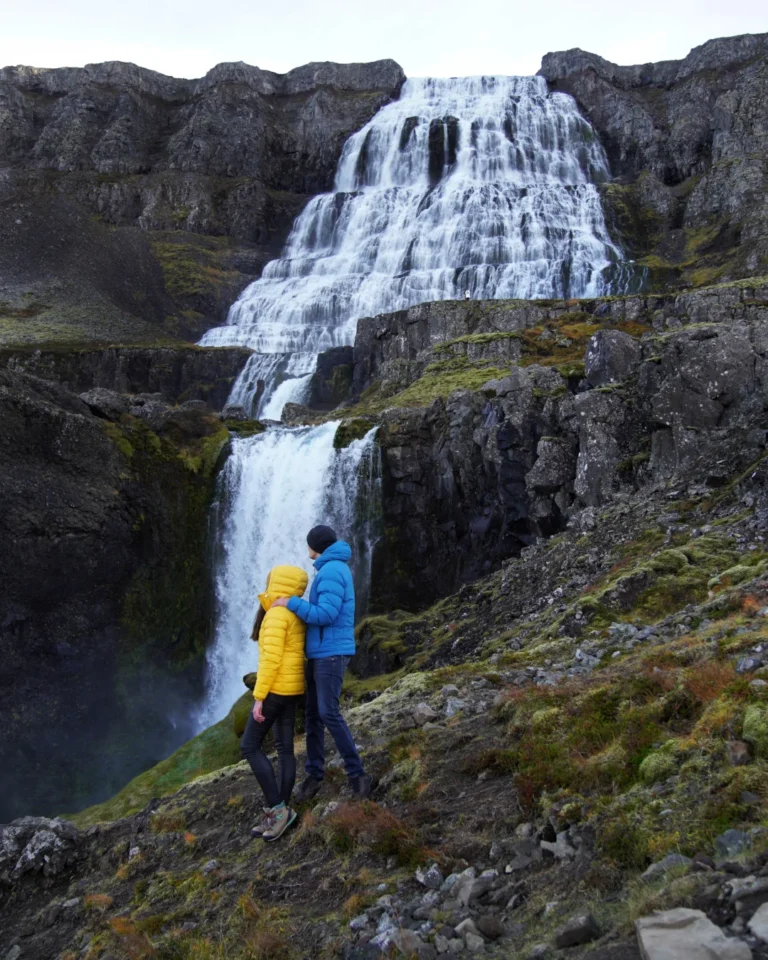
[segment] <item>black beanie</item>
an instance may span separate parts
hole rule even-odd
[[[307,536],[307,542],[309,547],[318,554],[322,554],[325,550],[337,541],[337,537],[335,531],[327,525],[319,525],[312,528]]]

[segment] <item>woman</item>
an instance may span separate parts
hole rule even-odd
[[[266,591],[258,597],[264,614],[260,624],[258,615],[253,638],[258,640],[260,649],[258,672],[254,692],[255,703],[241,741],[241,753],[249,763],[265,797],[264,817],[251,833],[269,842],[278,840],[296,819],[296,813],[288,805],[295,781],[294,732],[297,705],[304,693],[304,653],[306,626],[298,617],[283,606],[274,605],[276,600],[304,595],[309,578],[304,570],[291,566],[277,566],[269,574]],[[274,729],[280,770],[279,786],[272,764],[261,747],[269,729]]]

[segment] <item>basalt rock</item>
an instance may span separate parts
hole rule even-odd
[[[659,282],[677,279],[680,270],[689,284],[768,273],[766,170],[764,159],[768,142],[768,33],[712,40],[695,49],[684,60],[623,67],[578,49],[545,55],[540,72],[552,89],[571,93],[601,138],[613,173],[619,180],[603,188],[610,220],[633,256],[653,255],[647,263]]]
[[[47,380],[54,380],[76,393],[104,389],[123,394],[158,394],[171,403],[203,399],[212,410],[222,410],[234,383],[251,353],[243,348],[196,348],[179,345],[175,347],[112,347],[70,350],[55,349],[43,350],[0,350],[0,366],[13,371],[28,373]]]
[[[617,496],[647,486],[698,482],[717,489],[736,467],[758,460],[765,447],[766,423],[762,398],[768,394],[765,328],[768,291],[760,281],[665,298],[634,297],[572,304],[430,304],[361,323],[356,348],[355,386],[380,391],[390,406],[380,414],[384,547],[374,555],[372,605],[379,610],[396,605],[414,608],[482,575],[539,538],[551,535]],[[529,324],[551,329],[547,342],[557,344],[560,329],[575,330],[562,310],[575,310],[588,331],[603,326],[586,343],[588,378],[577,382],[565,368],[524,362],[477,388],[451,391],[432,400],[409,407],[399,405],[398,390],[408,399],[419,384],[430,381],[430,364],[471,335],[480,346],[507,330],[524,338]],[[642,335],[634,337],[615,328],[629,320]],[[496,358],[465,367],[479,373]]]

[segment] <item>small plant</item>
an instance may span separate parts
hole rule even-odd
[[[131,960],[148,960],[156,956],[156,951],[147,935],[138,929],[136,925],[129,919],[125,917],[116,917],[108,921],[111,931],[122,949]]]
[[[360,847],[386,859],[392,855],[401,866],[417,866],[423,858],[424,854],[411,830],[389,811],[382,809],[372,801],[357,805],[344,804],[329,816],[325,824],[327,841],[340,853],[351,853]]]
[[[160,833],[179,832],[183,830],[185,826],[185,816],[183,811],[171,809],[169,810],[156,813],[150,818],[150,827],[153,833]]]
[[[84,899],[84,905],[87,910],[96,911],[102,913],[108,909],[113,903],[113,898],[106,894],[89,894]]]

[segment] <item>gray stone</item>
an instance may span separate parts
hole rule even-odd
[[[738,660],[736,667],[736,674],[742,674],[751,673],[759,669],[762,665],[762,659],[755,657],[747,656]]]
[[[433,891],[440,890],[445,881],[442,873],[437,865],[433,863],[426,869],[421,868],[417,869],[415,876],[417,881],[422,885]]]
[[[481,934],[491,940],[496,940],[500,938],[504,935],[504,927],[500,919],[497,915],[486,914],[481,916],[477,921],[477,927]]]
[[[361,914],[351,920],[348,927],[354,932],[357,932],[365,929],[370,922],[369,914]]]
[[[748,922],[748,927],[752,934],[764,942],[768,942],[768,902],[763,904],[757,909]]]
[[[533,946],[528,954],[528,960],[541,960],[551,954],[551,950],[549,945],[545,943],[541,943]]]
[[[594,917],[590,914],[583,914],[571,918],[564,924],[558,928],[555,934],[555,943],[558,948],[565,948],[584,944],[597,939],[600,935],[600,929]]]
[[[669,854],[661,860],[650,865],[642,875],[642,879],[649,881],[656,879],[670,871],[691,866],[694,861],[690,858],[680,854]]]
[[[425,703],[419,703],[414,707],[412,712],[413,718],[418,726],[422,726],[428,722],[437,720],[439,715],[432,707]]]
[[[750,763],[751,755],[749,746],[744,740],[731,740],[726,742],[726,751],[729,761],[732,766],[741,766]]]
[[[474,954],[483,953],[485,952],[485,942],[482,936],[468,931],[464,936],[464,940],[467,950]]]
[[[201,871],[204,874],[208,874],[219,868],[219,862],[215,859],[211,859],[204,864]]]
[[[122,414],[128,413],[129,403],[128,399],[112,390],[100,387],[96,387],[81,394],[80,398],[90,409],[96,415],[108,420],[118,420]]]
[[[638,942],[643,960],[727,960],[752,960],[751,950],[743,941],[727,938],[719,927],[712,923],[702,911],[683,908],[677,908],[667,911],[658,912],[652,916],[639,919],[636,923]]]
[[[21,957],[22,953],[21,947],[17,944],[12,946],[4,956],[4,960],[17,960]]]
[[[735,829],[731,829],[726,831],[715,839],[715,847],[719,856],[724,857],[731,857],[741,853],[752,845],[752,839],[749,834],[744,831]]]
[[[450,718],[466,708],[467,703],[463,700],[455,697],[449,697],[446,702],[445,707],[445,715]]]

